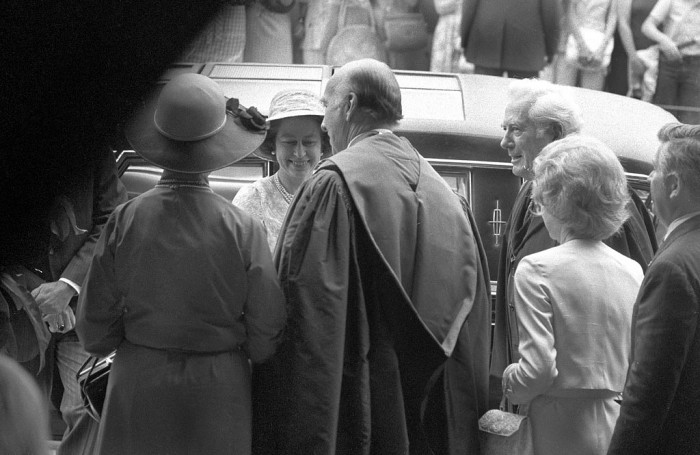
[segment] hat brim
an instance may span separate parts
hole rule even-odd
[[[265,139],[266,131],[250,131],[240,124],[238,118],[233,115],[228,114],[226,123],[222,129],[214,135],[203,140],[187,142],[172,140],[162,135],[156,128],[154,122],[154,117],[156,102],[153,98],[149,103],[128,122],[125,131],[125,135],[132,148],[144,159],[163,169],[186,173],[199,173],[210,172],[225,167],[238,161],[255,152]]]
[[[270,121],[278,120],[291,117],[310,116],[315,116],[323,118],[325,113],[321,111],[311,111],[308,109],[301,110],[294,110],[282,112],[277,113],[268,117],[267,120]]]

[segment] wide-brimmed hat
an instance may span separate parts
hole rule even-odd
[[[163,88],[157,98],[149,100],[141,111],[136,114],[127,125],[124,133],[134,150],[145,159],[162,168],[185,173],[202,173],[219,169],[242,159],[256,150],[266,137],[266,127],[264,116],[260,116],[254,108],[246,109],[238,106],[237,100],[227,100],[218,84],[208,77],[191,72],[173,77]],[[258,114],[251,119],[250,113]]]
[[[268,122],[292,117],[305,116],[314,116],[322,119],[325,114],[325,109],[318,96],[311,92],[297,89],[282,90],[276,94],[271,101],[269,109]],[[271,154],[267,147],[260,147],[255,151],[255,155],[270,161],[276,161],[275,156]]]

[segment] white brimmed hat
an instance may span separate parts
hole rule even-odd
[[[199,74],[187,73],[172,78],[163,88],[157,100],[151,99],[140,112],[135,115],[127,125],[124,133],[134,150],[145,159],[162,168],[185,173],[196,173],[209,172],[229,165],[245,157],[257,149],[266,137],[266,127],[263,115],[257,122],[250,123],[245,107],[227,111],[227,100],[218,84],[208,77]]]
[[[292,117],[307,116],[315,116],[322,119],[325,114],[325,109],[318,96],[311,92],[297,89],[282,90],[276,94],[271,101],[269,111],[268,122]],[[276,161],[276,157],[263,148],[259,148],[255,151],[255,155],[270,161]]]

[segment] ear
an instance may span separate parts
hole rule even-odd
[[[347,96],[345,102],[347,103],[346,120],[348,123],[353,114],[357,109],[358,105],[358,101],[357,96],[354,92],[349,92]]]
[[[677,198],[680,194],[682,183],[677,173],[675,172],[670,172],[664,176],[664,186],[669,198]]]
[[[561,124],[554,122],[556,123],[552,123],[551,129],[552,128],[553,141],[555,141],[563,138],[564,136],[563,128]]]

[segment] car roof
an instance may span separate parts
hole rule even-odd
[[[397,133],[406,136],[426,158],[497,162],[509,162],[508,155],[501,150],[499,145],[503,132],[501,127],[506,103],[507,87],[511,81],[506,78],[469,74],[453,74],[394,70],[402,92],[403,119],[397,129]],[[572,87],[563,87],[581,107],[584,125],[582,131],[601,140],[613,149],[628,172],[646,174],[651,171],[653,158],[658,147],[657,131],[664,124],[677,121],[673,115],[654,105],[634,99],[604,92]],[[166,80],[182,72],[198,72],[214,79],[221,85],[226,96],[238,98],[243,105],[256,107],[266,115],[272,97],[280,90],[289,88],[306,89],[320,96],[334,71],[333,67],[318,65],[289,65],[238,63],[181,64],[172,65],[161,79]]]

